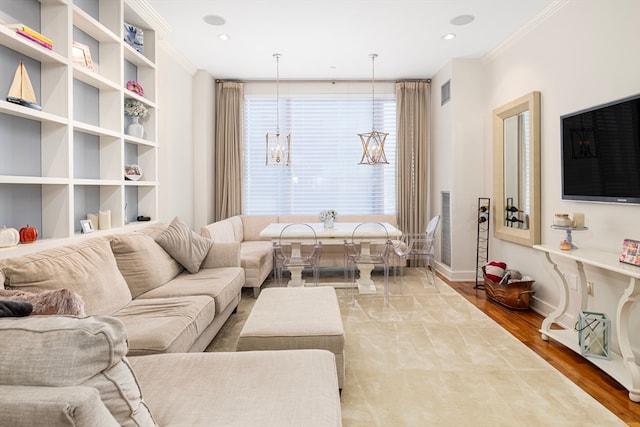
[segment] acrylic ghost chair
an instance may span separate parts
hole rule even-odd
[[[392,243],[388,235],[388,231],[382,223],[372,222],[365,222],[357,225],[353,230],[351,240],[344,240],[345,258],[345,275],[349,277],[347,281],[351,285],[351,304],[355,306],[355,290],[356,286],[355,277],[355,270],[358,263],[382,266],[384,269],[384,302],[387,307],[389,304],[389,256],[392,250]],[[372,241],[366,248],[364,243],[360,243],[361,237],[366,237],[367,233],[372,231],[384,235],[384,241],[382,246],[374,245]]]
[[[305,268],[312,268],[314,285],[317,286],[319,281],[319,261],[322,250],[322,243],[318,241],[315,231],[309,224],[297,223],[293,223],[285,226],[281,232],[278,241],[274,243],[274,267],[276,286],[283,286],[283,270],[297,268],[301,270]],[[291,237],[298,236],[301,234],[309,234],[310,238]]]
[[[398,263],[394,267],[394,283],[397,279],[397,274],[398,266],[400,269],[400,293],[402,293],[402,289],[404,272],[404,267],[407,261],[407,258],[411,251],[413,247],[414,240],[411,238],[413,234],[407,233],[403,233],[399,240],[393,241],[393,251],[398,259]]]
[[[435,258],[435,244],[437,237],[437,232],[440,219],[440,215],[435,215],[429,222],[424,233],[407,234],[407,239],[411,241],[411,250],[405,255],[405,259],[411,259],[422,260],[428,280],[430,278],[437,292],[439,292],[434,264],[433,262]]]

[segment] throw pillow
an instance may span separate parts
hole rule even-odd
[[[119,269],[126,281],[131,292],[132,298],[136,298],[142,294],[163,285],[177,276],[183,271],[183,267],[173,258],[149,235],[137,233],[114,235],[111,241],[111,245]]]
[[[21,301],[29,303],[33,307],[32,315],[52,315],[56,314],[63,315],[69,315],[85,317],[84,303],[81,297],[77,292],[67,289],[47,290],[40,292],[30,292],[19,290],[0,289],[0,298],[8,300]]]
[[[213,244],[212,240],[200,236],[193,231],[183,222],[176,216],[166,230],[161,233],[155,240],[159,245],[186,269],[193,274],[198,272],[203,261]]]
[[[33,308],[31,304],[27,302],[22,301],[0,300],[0,317],[22,317],[27,316],[31,313]]]
[[[496,283],[500,282],[505,272],[507,265],[503,262],[496,262],[492,261],[485,266],[485,273],[486,277]]]

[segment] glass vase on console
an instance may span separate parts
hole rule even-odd
[[[333,229],[334,227],[334,220],[333,218],[329,218],[324,221],[324,229]]]

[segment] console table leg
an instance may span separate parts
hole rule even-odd
[[[637,363],[629,341],[629,335],[632,331],[629,330],[629,315],[632,304],[638,300],[640,295],[640,287],[637,279],[632,277],[629,282],[629,286],[625,290],[618,304],[616,315],[617,326],[616,331],[621,355],[625,366],[629,375],[630,383],[628,388],[630,401],[640,402],[640,368]]]
[[[553,268],[557,279],[556,282],[560,292],[560,300],[555,310],[548,315],[543,321],[540,331],[543,340],[548,341],[548,336],[543,332],[550,330],[552,324],[556,322],[558,318],[565,313],[568,305],[568,286],[564,276],[560,271],[556,263],[551,258],[549,252],[544,252],[546,260]]]

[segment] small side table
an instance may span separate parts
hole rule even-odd
[[[571,245],[571,249],[578,249],[578,247],[573,244],[572,241],[572,231],[583,231],[588,230],[588,227],[583,226],[581,227],[565,226],[551,225],[551,228],[555,230],[562,230],[566,231],[566,236],[565,240]]]

